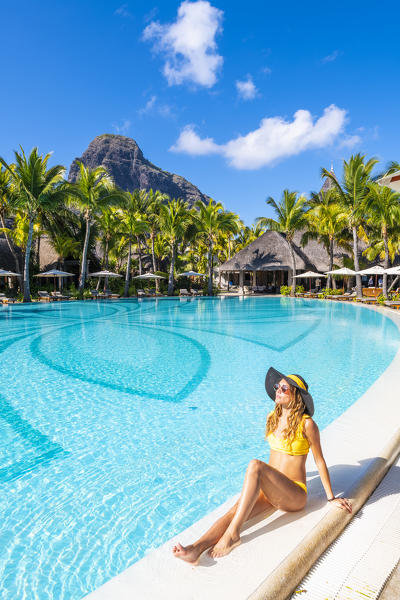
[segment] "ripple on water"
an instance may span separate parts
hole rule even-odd
[[[246,465],[251,458],[268,456],[263,436],[265,418],[272,405],[263,388],[265,372],[271,364],[284,372],[300,372],[308,381],[316,402],[316,420],[323,428],[356,400],[387,367],[399,347],[399,334],[394,324],[377,312],[350,305],[284,299],[234,298],[190,301],[92,302],[20,307],[0,311],[0,378],[8,383],[0,391],[0,466],[2,529],[0,536],[0,595],[3,600],[77,600],[204,515],[239,490]]]

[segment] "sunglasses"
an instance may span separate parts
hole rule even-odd
[[[279,389],[280,388],[283,393],[287,393],[289,391],[290,387],[289,385],[283,384],[282,385],[277,383],[273,386],[275,391],[278,391]]]

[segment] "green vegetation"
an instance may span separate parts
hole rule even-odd
[[[132,283],[132,276],[150,271],[165,275],[167,280],[155,281],[156,291],[168,291],[169,296],[176,293],[176,274],[190,269],[208,275],[200,284],[209,296],[217,292],[217,282],[213,277],[214,267],[226,261],[269,229],[281,232],[285,236],[291,257],[291,268],[296,272],[296,265],[293,239],[296,232],[302,231],[302,245],[313,239],[324,245],[329,256],[330,270],[334,267],[334,244],[338,245],[352,255],[344,265],[359,270],[362,259],[370,261],[379,257],[388,268],[400,250],[400,194],[379,185],[370,176],[377,161],[358,154],[343,162],[343,175],[340,181],[332,172],[322,169],[322,177],[330,182],[330,188],[306,197],[285,189],[279,202],[269,197],[266,202],[273,212],[273,217],[260,217],[252,227],[245,227],[238,215],[225,210],[221,204],[212,200],[207,204],[198,201],[192,209],[181,198],[170,198],[157,190],[127,192],[117,188],[104,167],[91,168],[79,163],[79,175],[75,184],[65,181],[65,169],[62,165],[48,166],[50,154],[41,155],[35,147],[27,157],[22,147],[10,165],[0,156],[0,232],[4,237],[18,272],[23,274],[13,295],[22,294],[26,303],[38,289],[45,289],[47,284],[32,278],[40,270],[39,257],[41,240],[45,237],[58,256],[57,267],[65,271],[67,261],[79,261],[79,288],[70,283],[68,292],[73,297],[90,297],[90,285],[97,285],[92,280],[88,282],[88,261],[93,267],[119,272],[123,278],[106,280],[103,287],[127,296],[135,293],[140,284]],[[337,293],[335,278],[328,277],[327,287],[320,292],[320,297]],[[288,296],[296,293],[294,280],[291,286],[281,286],[281,293]],[[384,275],[381,303],[391,295]],[[385,171],[392,173],[400,168],[393,160]],[[361,278],[357,275],[357,294],[361,296]],[[191,281],[182,279],[179,286],[189,286]],[[360,240],[366,247],[361,256]],[[297,294],[304,290],[301,286],[296,286]]]

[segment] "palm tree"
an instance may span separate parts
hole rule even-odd
[[[49,237],[49,242],[57,254],[59,261],[58,267],[62,270],[66,269],[65,268],[65,260],[69,255],[76,259],[79,255],[80,247],[79,241],[72,238],[68,235],[59,233],[52,237]]]
[[[100,166],[93,169],[85,166],[82,162],[78,161],[80,172],[76,183],[70,185],[70,192],[72,196],[72,203],[78,206],[84,216],[86,224],[86,230],[82,253],[79,283],[79,292],[82,293],[85,285],[87,274],[87,257],[89,245],[90,233],[94,218],[103,209],[117,203],[122,201],[123,197],[123,193],[115,187],[111,178],[105,168]]]
[[[79,255],[80,249],[80,245],[79,241],[74,239],[66,234],[60,233],[49,237],[49,242],[57,254],[58,256],[58,268],[65,271],[65,260],[69,255],[76,259]],[[59,288],[62,289],[62,284],[63,278],[59,278]]]
[[[240,227],[239,232],[237,236],[234,241],[234,248],[235,254],[257,239],[259,237],[265,233],[265,228],[261,226],[258,222],[254,223],[251,227],[246,226],[239,220]],[[228,257],[230,259],[230,253]]]
[[[173,295],[174,281],[174,270],[177,244],[184,236],[187,228],[192,219],[192,215],[188,208],[188,203],[180,199],[174,198],[167,203],[160,206],[160,229],[169,242],[171,251],[171,258],[168,285],[168,295]]]
[[[321,173],[322,177],[329,177],[334,184],[339,194],[339,202],[344,209],[347,215],[348,225],[353,237],[353,244],[354,266],[356,271],[359,271],[359,260],[358,229],[363,223],[365,216],[365,200],[369,192],[370,175],[373,168],[378,161],[373,158],[364,163],[365,155],[358,154],[350,157],[349,161],[343,161],[343,178],[341,186],[333,174],[323,168]],[[356,289],[358,298],[362,298],[361,275],[356,275]]]
[[[143,234],[148,231],[148,224],[141,218],[141,214],[138,211],[138,197],[136,193],[125,192],[124,197],[124,201],[119,211],[121,218],[121,232],[128,241],[128,254],[126,268],[124,296],[128,296],[130,277],[132,254],[132,244],[135,239],[138,241]],[[141,262],[140,262],[139,274],[141,275]]]
[[[120,217],[116,208],[112,207],[107,207],[102,209],[96,219],[100,233],[100,240],[103,251],[103,268],[108,271],[109,267],[109,252],[112,245],[116,243],[117,239],[121,234],[120,227]],[[104,282],[104,291],[108,290],[108,277],[105,277]]]
[[[5,221],[6,217],[11,216],[11,211],[9,201],[11,194],[11,179],[9,171],[0,164],[0,220],[1,230],[4,235],[11,254],[13,256],[17,272],[20,273],[21,269],[20,262],[13,243],[11,243]],[[14,168],[14,165],[10,165],[11,168]]]
[[[333,270],[334,248],[335,242],[346,250],[350,249],[346,233],[347,220],[345,211],[338,203],[338,192],[334,189],[330,189],[325,192],[323,191],[317,194],[313,194],[309,203],[312,207],[306,214],[308,226],[307,230],[302,237],[302,246],[306,245],[311,238],[320,241],[325,247],[329,256],[329,271]],[[328,273],[327,287],[331,288],[333,279],[333,287],[336,288],[336,282],[332,275]]]
[[[374,183],[370,183],[368,195],[365,200],[365,205],[368,215],[367,224],[371,225],[375,228],[379,228],[384,246],[384,269],[389,268],[389,230],[398,229],[400,220],[400,194],[387,187]],[[383,274],[383,295],[387,298],[387,273]]]
[[[158,190],[154,191],[151,188],[147,194],[147,201],[148,201],[145,219],[147,223],[150,236],[153,270],[153,274],[157,270],[156,265],[155,247],[154,245],[156,236],[159,231],[159,219],[160,207],[163,202],[169,199],[168,195],[162,193]],[[159,280],[155,279],[156,291],[157,293],[159,290]]]
[[[306,214],[306,198],[303,196],[298,196],[296,192],[291,192],[286,189],[283,192],[282,200],[279,204],[271,197],[267,198],[266,203],[274,209],[277,219],[263,217],[259,217],[255,222],[262,227],[285,234],[291,258],[293,276],[292,275],[291,294],[294,297],[295,287],[295,282],[294,277],[296,274],[296,266],[293,240],[295,232],[306,227],[307,223]]]
[[[22,211],[27,217],[29,225],[27,243],[25,251],[23,284],[24,288],[24,302],[31,302],[30,293],[29,266],[34,225],[39,212],[53,208],[62,202],[66,195],[66,190],[63,184],[63,176],[66,169],[61,165],[57,165],[48,169],[47,164],[51,154],[39,155],[36,146],[27,158],[21,146],[21,153],[15,152],[15,166],[11,167],[4,159],[0,157],[0,162],[10,174],[13,186],[10,201],[10,205]]]
[[[376,181],[382,178],[382,177],[390,175],[400,170],[400,162],[392,160],[388,162],[384,171],[380,172],[372,178],[374,182],[375,181]]]
[[[218,234],[225,232],[229,232],[233,234],[238,232],[237,216],[230,212],[225,212],[221,203],[215,203],[211,198],[207,205],[200,201],[196,202],[194,207],[198,209],[198,213],[194,217],[198,232],[200,237],[204,239],[207,245],[208,254],[207,258],[208,268],[208,295],[213,296],[213,247],[217,239]]]

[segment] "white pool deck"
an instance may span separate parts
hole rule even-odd
[[[306,507],[302,512],[292,514],[276,511],[265,518],[248,524],[242,533],[242,544],[226,557],[214,560],[203,554],[199,565],[194,567],[172,557],[171,548],[178,540],[185,545],[197,538],[235,502],[237,495],[199,521],[146,556],[87,596],[85,600],[241,600],[270,597],[264,593],[276,573],[285,572],[297,546],[305,548],[304,539],[308,540],[316,531],[322,531],[321,524],[344,513],[328,504],[311,454],[307,463],[307,482],[309,497]],[[382,456],[382,463],[387,459],[381,450],[398,434],[400,422],[400,349],[389,366],[361,398],[325,429],[321,433],[322,446],[331,477],[334,493],[350,496],[360,481],[373,480],[372,470]],[[359,310],[379,310],[394,321],[400,330],[400,314],[390,309],[360,306]],[[381,405],[384,398],[384,411]],[[282,575],[287,579],[290,575]]]

